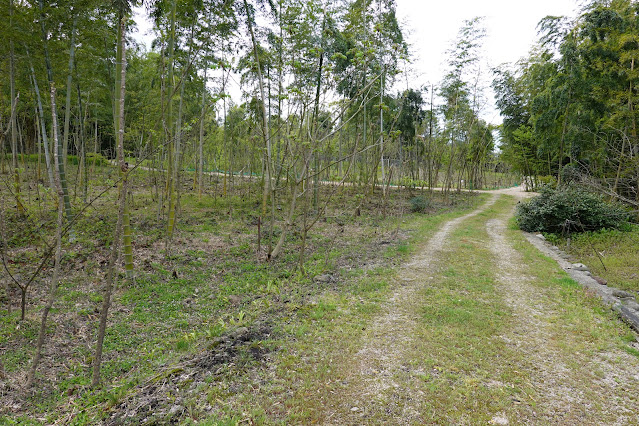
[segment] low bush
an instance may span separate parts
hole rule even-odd
[[[541,187],[545,186],[549,186],[553,188],[557,186],[557,181],[556,177],[552,176],[539,176],[537,177],[538,185]]]
[[[608,203],[600,196],[573,185],[555,189],[548,187],[542,189],[541,194],[527,202],[523,202],[517,205],[516,219],[520,229],[529,232],[542,232],[557,233],[591,231],[607,228],[612,229],[619,229],[625,226],[629,219],[629,214],[619,205]]]
[[[431,208],[432,204],[430,199],[422,196],[412,197],[409,201],[411,206],[411,211],[417,213],[425,213]]]

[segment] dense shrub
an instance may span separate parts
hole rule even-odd
[[[569,186],[557,189],[545,187],[539,196],[533,198],[529,201],[520,203],[517,207],[516,218],[518,224],[521,229],[528,232],[547,232],[554,233],[591,231],[605,228],[618,229],[626,224],[629,218],[629,214],[619,206],[605,202],[600,196],[586,191],[576,186]]]
[[[431,201],[429,198],[421,196],[416,196],[409,200],[411,207],[411,211],[417,213],[423,213],[427,212],[430,207],[431,209]]]

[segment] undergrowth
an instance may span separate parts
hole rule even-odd
[[[212,177],[202,198],[186,191],[182,196],[177,232],[168,250],[164,236],[165,219],[159,212],[155,191],[163,188],[152,172],[140,171],[133,177],[132,218],[136,280],[128,283],[120,273],[110,315],[102,369],[104,386],[90,389],[90,371],[104,276],[115,218],[116,176],[110,169],[97,168],[88,190],[88,200],[105,190],[109,191],[88,208],[81,211],[80,187],[72,204],[79,220],[74,224],[75,241],[64,241],[63,276],[51,316],[43,360],[36,376],[38,385],[32,395],[26,395],[20,387],[31,356],[46,290],[43,283],[53,271],[48,263],[28,292],[26,320],[19,321],[19,294],[16,287],[0,294],[0,346],[3,366],[9,378],[0,387],[0,422],[93,424],[121,414],[130,415],[129,422],[155,421],[164,422],[172,418],[201,419],[215,412],[216,422],[226,419],[232,424],[238,406],[232,403],[234,396],[256,384],[252,375],[270,371],[270,357],[290,349],[289,343],[325,327],[341,314],[345,293],[374,300],[388,285],[384,274],[410,251],[409,231],[417,216],[400,214],[408,210],[407,193],[393,191],[383,207],[380,193],[368,198],[354,197],[355,188],[347,188],[335,196],[324,217],[308,235],[303,273],[298,264],[301,235],[297,226],[288,235],[282,258],[267,263],[263,257],[271,234],[269,226],[263,223],[260,252],[257,244],[258,186],[246,180],[235,179],[232,195],[222,197],[222,177]],[[54,202],[40,187],[32,187],[27,219],[7,212],[10,266],[21,280],[33,273],[53,228]],[[437,199],[430,214],[437,224],[451,211],[468,208],[474,200],[472,196],[455,200],[454,208]],[[200,361],[207,369],[183,380],[185,365],[208,353],[210,359]],[[131,402],[145,399],[158,406],[152,416],[147,412],[131,409]],[[376,310],[374,301],[353,306],[354,311],[369,316]],[[277,207],[277,223],[272,231],[273,243],[279,237],[283,208]],[[206,403],[194,398],[203,393],[209,395]],[[74,168],[69,166],[69,182],[74,182]],[[360,206],[361,216],[355,215],[355,200]],[[184,391],[181,402],[171,395]],[[170,413],[173,406],[180,406],[179,412]],[[6,310],[9,301],[13,312]]]

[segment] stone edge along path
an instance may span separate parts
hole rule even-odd
[[[594,278],[586,266],[580,263],[572,263],[567,260],[569,256],[557,247],[549,245],[541,234],[533,234],[523,232],[528,241],[540,251],[557,262],[562,269],[568,273],[570,277],[587,289],[592,291],[600,297],[606,305],[610,306],[626,322],[636,331],[639,332],[639,305],[632,294],[616,288],[608,286],[605,282],[601,283]]]

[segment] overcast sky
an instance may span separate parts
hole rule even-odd
[[[465,21],[479,16],[484,17],[487,35],[484,41],[484,53],[489,66],[495,66],[508,62],[515,62],[526,55],[537,38],[536,26],[541,19],[548,15],[563,16],[575,16],[579,6],[577,0],[442,0],[435,1],[422,0],[397,0],[397,17],[404,25],[405,35],[415,55],[413,67],[417,76],[411,86],[416,87],[432,83],[436,85],[441,81],[445,71],[446,51],[456,39],[458,31]]]

